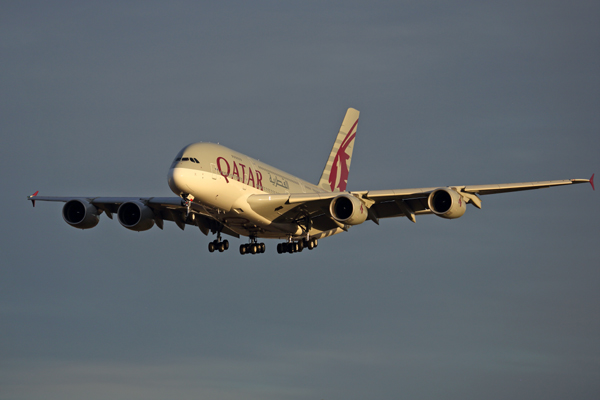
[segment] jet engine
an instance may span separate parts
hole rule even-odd
[[[133,231],[144,231],[153,227],[155,218],[154,213],[151,208],[138,201],[131,201],[121,204],[117,212],[118,219],[122,226]]]
[[[441,188],[435,190],[429,195],[428,202],[428,206],[433,213],[443,218],[450,219],[460,218],[466,212],[466,201],[458,192],[450,188]]]
[[[332,217],[338,222],[349,225],[357,225],[362,223],[367,219],[368,213],[367,207],[365,205],[361,200],[354,196],[346,194],[342,194],[332,199],[330,206],[330,212]]]
[[[65,222],[74,227],[80,229],[89,229],[95,227],[99,221],[98,211],[95,206],[84,200],[79,200],[75,199],[67,202],[63,207],[62,215]]]

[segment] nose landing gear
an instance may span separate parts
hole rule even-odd
[[[182,206],[186,207],[186,215],[185,213],[186,218],[190,215],[192,203],[194,199],[194,196],[190,194],[184,193],[180,195],[182,199]]]

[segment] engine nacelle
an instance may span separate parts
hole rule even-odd
[[[354,196],[346,194],[342,194],[332,199],[330,206],[330,212],[332,217],[338,222],[349,225],[357,225],[362,223],[367,219],[368,213],[367,207],[361,200]]]
[[[82,229],[89,229],[94,227],[98,224],[99,220],[98,210],[95,206],[84,200],[73,199],[67,202],[63,207],[62,213],[64,221],[75,228]]]
[[[154,214],[151,208],[138,201],[127,202],[122,203],[117,212],[118,219],[122,226],[133,231],[144,231],[154,227]]]
[[[428,206],[433,213],[443,218],[452,219],[461,217],[466,212],[466,201],[458,192],[450,188],[442,188],[434,190],[429,196],[428,201]]]

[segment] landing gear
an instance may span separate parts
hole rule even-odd
[[[301,252],[304,248],[308,248],[310,250],[314,249],[318,244],[318,240],[313,238],[314,239],[305,239],[295,242],[290,241],[277,244],[277,250],[278,254],[288,253],[293,254],[291,253]]]
[[[223,252],[229,249],[229,244],[228,240],[221,241],[221,236],[219,232],[217,236],[217,237],[218,238],[211,242],[209,242],[208,247],[209,252],[213,252],[216,250],[220,252]]]
[[[190,215],[191,211],[192,201],[193,203],[194,198],[191,194],[183,193],[180,195],[182,199],[182,205],[186,207],[186,220],[189,215]]]
[[[264,253],[266,249],[266,245],[263,243],[258,243],[256,242],[256,238],[252,237],[251,238],[251,242],[247,244],[241,244],[239,250],[241,255],[248,254],[257,254]]]

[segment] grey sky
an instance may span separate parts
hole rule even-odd
[[[445,2],[259,2],[16,2],[0,4],[0,164],[3,180],[0,286],[0,399],[197,399],[388,399],[392,398],[595,399],[600,397],[599,195],[586,185],[483,197],[483,211],[470,206],[463,218],[451,221],[429,216],[364,224],[321,242],[317,251],[279,256],[270,240],[265,255],[209,254],[207,237],[195,229],[180,230],[173,224],[141,233],[130,232],[103,216],[97,228],[79,232],[62,221],[60,205],[45,203],[32,208],[24,198],[38,189],[42,195],[167,196],[166,170],[181,147],[195,141],[219,142],[310,181],[317,181],[347,107],[361,110],[348,190],[363,190],[584,178],[599,171],[600,117],[600,4],[591,1]]]

